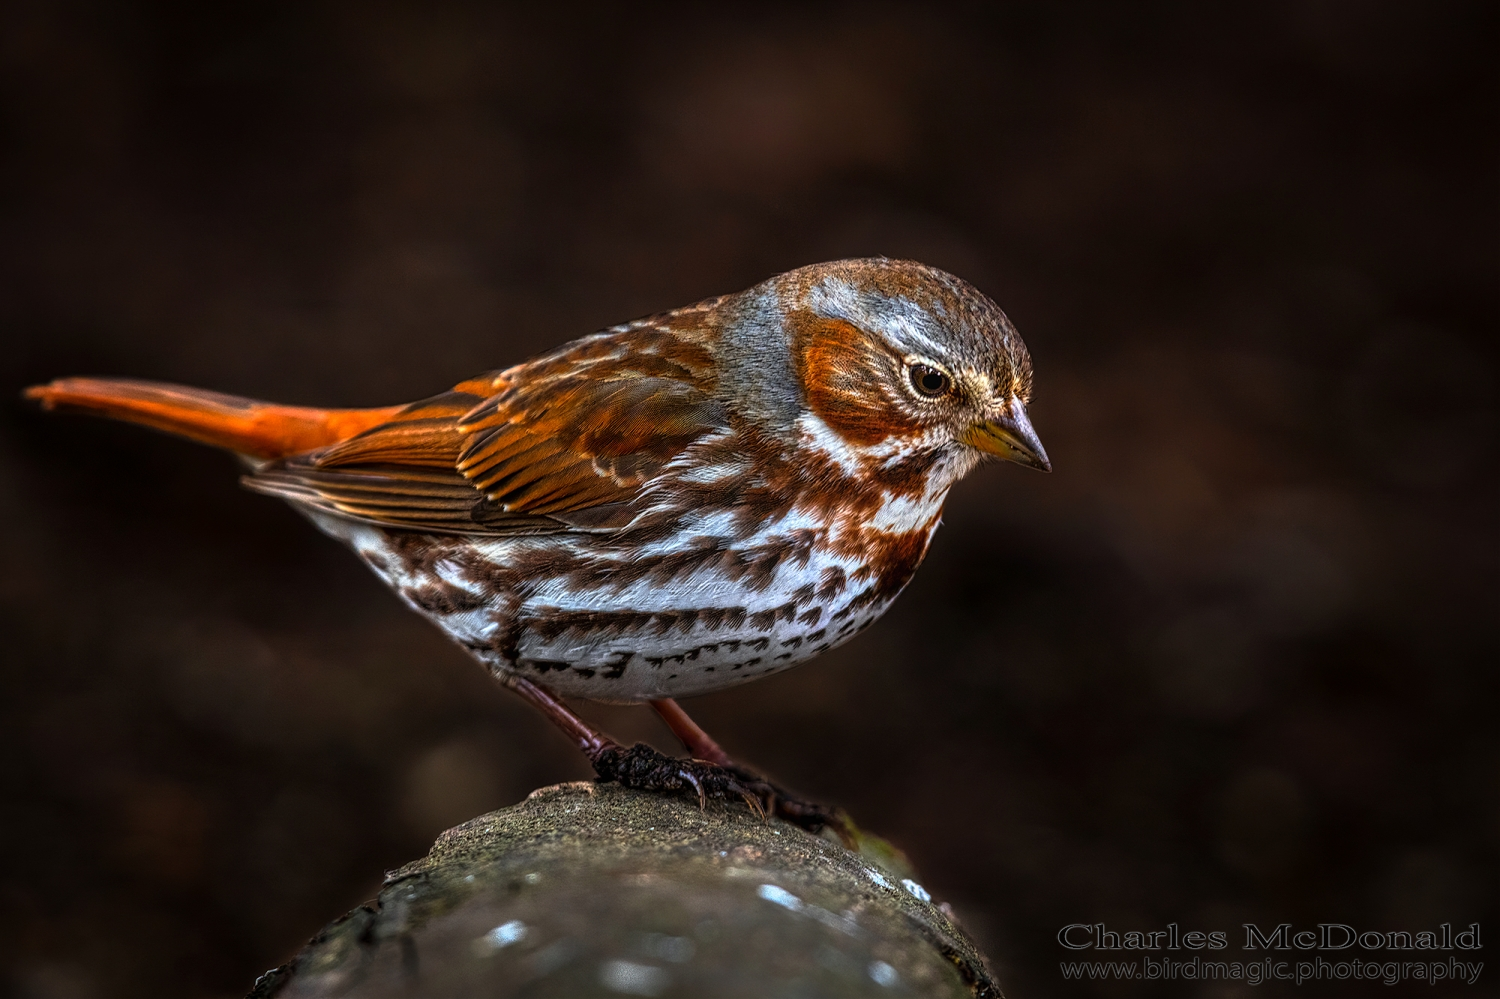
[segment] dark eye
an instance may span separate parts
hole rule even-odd
[[[936,397],[944,394],[950,389],[950,380],[947,374],[933,367],[923,364],[915,364],[910,367],[909,372],[911,383],[916,391],[920,394],[929,397]]]

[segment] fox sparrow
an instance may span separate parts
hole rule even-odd
[[[408,406],[332,411],[274,405],[206,391],[135,380],[71,378],[27,390],[46,407],[87,411],[136,422],[232,450],[249,463],[248,488],[288,500],[323,531],[347,544],[397,593],[574,738],[602,778],[646,788],[738,796],[816,828],[832,813],[791,799],[733,761],[672,701],[782,671],[848,640],[878,619],[911,578],[928,546],[950,487],[988,454],[1046,471],[1051,466],[1026,416],[1032,372],[1026,347],[1000,308],[971,285],[924,264],[878,258],[817,264],[779,275],[749,290],[608,329]],[[569,711],[561,696],[652,704],[694,757],[675,761],[642,744],[626,749]]]

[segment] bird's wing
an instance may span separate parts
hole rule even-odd
[[[617,529],[631,520],[640,488],[696,439],[728,425],[726,409],[714,398],[713,360],[703,344],[697,315],[707,304],[575,341],[520,366],[463,382],[449,392],[405,408],[388,421],[337,444],[266,465],[247,477],[247,485],[310,507],[380,525],[431,532],[498,535]]]

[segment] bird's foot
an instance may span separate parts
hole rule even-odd
[[[843,810],[798,799],[757,774],[739,766],[722,766],[696,759],[678,759],[661,753],[644,742],[627,748],[614,744],[606,745],[590,758],[600,782],[615,782],[632,789],[670,793],[688,791],[696,795],[702,808],[708,798],[731,799],[740,797],[752,811],[763,817],[776,816],[816,834],[825,828],[832,829],[848,847],[853,843],[853,827]]]
[[[834,831],[847,848],[855,848],[854,825],[843,809],[801,799],[753,771],[736,764],[721,768],[759,793],[766,813],[773,815],[816,834],[826,828]]]

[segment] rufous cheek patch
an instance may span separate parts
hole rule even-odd
[[[921,426],[891,400],[893,371],[898,371],[898,363],[878,340],[848,322],[803,312],[790,317],[794,353],[808,408],[845,441],[856,446],[872,446],[893,436],[919,434]]]

